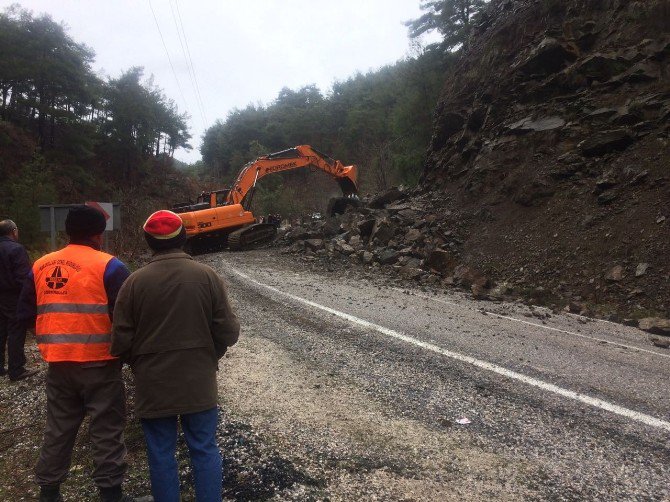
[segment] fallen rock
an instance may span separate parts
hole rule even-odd
[[[593,134],[592,136],[579,143],[578,147],[585,156],[600,156],[614,151],[626,149],[629,145],[633,143],[634,139],[627,129],[617,129]]]
[[[639,263],[636,268],[635,275],[635,277],[640,277],[645,275],[649,265],[648,263]]]
[[[383,218],[375,221],[374,227],[371,233],[371,239],[376,242],[380,244],[385,245],[392,239],[395,233],[395,227],[388,218]]]
[[[638,320],[638,327],[642,330],[653,334],[666,336],[670,337],[670,319],[667,319],[655,317],[649,317]]]
[[[514,134],[522,134],[532,132],[540,132],[553,130],[562,128],[567,123],[562,118],[553,116],[554,117],[547,117],[536,120],[532,120],[532,117],[527,117],[508,126],[507,129]]]
[[[357,227],[359,231],[360,236],[363,238],[369,237],[373,230],[376,220],[374,219],[368,219],[362,221],[358,223]]]
[[[597,201],[599,205],[606,205],[612,202],[618,198],[618,193],[614,192],[615,191],[612,191],[608,192],[602,193],[598,196]]]
[[[612,282],[620,282],[623,278],[623,267],[620,265],[616,265],[609,270],[605,276],[605,280]]]
[[[385,192],[384,192],[373,197],[369,202],[368,206],[373,209],[383,209],[385,205],[400,199],[403,197],[403,193],[396,187],[393,187]]]
[[[478,284],[484,288],[488,288],[490,284],[489,280],[480,272],[473,268],[466,265],[459,265],[454,269],[453,278],[454,280],[465,286],[469,286],[473,284]]]
[[[408,264],[402,267],[399,272],[401,276],[412,280],[417,279],[423,275],[423,271],[420,269],[412,266]]]
[[[421,231],[417,229],[411,228],[413,229],[408,230],[404,237],[404,241],[410,244],[417,242],[423,239],[423,235]]]
[[[459,263],[452,253],[444,250],[434,250],[429,254],[425,264],[426,268],[434,270],[443,275],[451,274],[457,265]]]
[[[310,250],[315,252],[319,250],[324,248],[324,241],[321,239],[308,239],[304,241],[305,243],[305,247]]]
[[[670,336],[666,336],[650,334],[648,337],[649,341],[651,341],[653,345],[662,348],[666,348],[666,349],[670,347]]]
[[[385,248],[378,250],[374,253],[376,259],[380,264],[384,265],[388,265],[392,264],[396,262],[400,256],[400,253],[390,248]]]

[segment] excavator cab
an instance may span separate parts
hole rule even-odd
[[[176,213],[183,213],[202,210],[222,206],[228,204],[228,196],[230,192],[230,189],[223,189],[209,192],[202,191],[194,204],[190,202],[177,204],[172,206],[171,210]]]

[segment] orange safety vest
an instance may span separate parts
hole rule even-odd
[[[34,263],[33,268],[37,302],[36,339],[44,360],[48,362],[89,362],[117,359],[110,354],[112,324],[109,316],[108,301],[103,279],[106,267],[113,256],[84,245],[70,244],[61,250],[44,256]]]

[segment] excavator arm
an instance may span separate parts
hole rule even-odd
[[[338,160],[333,159],[308,145],[300,145],[295,147],[260,157],[243,167],[233,185],[228,196],[227,204],[241,204],[246,195],[254,188],[258,180],[269,174],[297,169],[305,167],[314,167],[323,171],[337,180],[345,196],[357,194],[357,169],[355,165],[345,166]]]

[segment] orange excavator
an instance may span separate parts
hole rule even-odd
[[[276,226],[268,223],[256,223],[256,219],[249,209],[258,180],[269,174],[302,168],[313,167],[321,170],[330,175],[339,183],[343,196],[330,201],[329,208],[330,213],[342,213],[348,205],[356,206],[360,204],[357,195],[357,169],[355,165],[345,166],[338,160],[333,159],[308,145],[301,145],[260,157],[244,166],[240,172],[231,188],[202,193],[195,204],[178,204],[171,209],[181,216],[187,235],[187,251],[195,253],[205,250],[221,248],[227,244],[231,250],[240,250],[271,241],[276,236]]]

